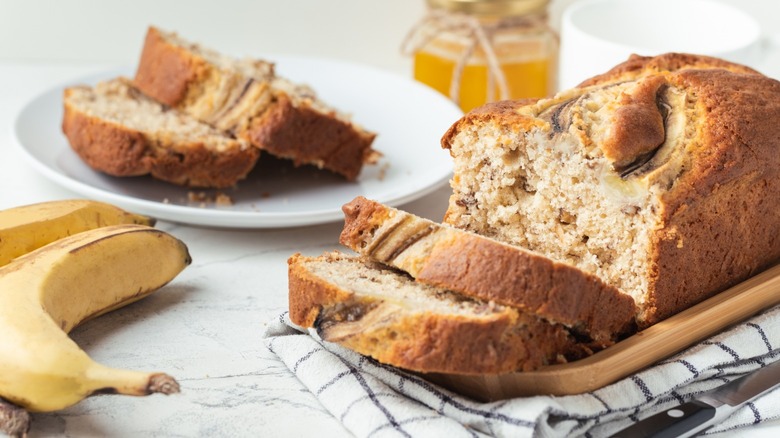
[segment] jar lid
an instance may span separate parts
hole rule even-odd
[[[540,12],[544,11],[550,0],[427,0],[430,7],[445,9],[449,11],[484,16],[517,16]]]

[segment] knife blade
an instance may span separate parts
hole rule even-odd
[[[780,386],[780,361],[776,361],[700,396],[693,400],[668,409],[641,420],[634,424],[616,433],[613,438],[651,437],[655,438],[690,437],[724,420],[744,404]]]

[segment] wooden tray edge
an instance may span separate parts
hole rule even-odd
[[[509,398],[539,395],[569,395],[580,394],[600,388],[641,370],[762,311],[780,303],[780,263],[749,279],[587,358],[566,364],[548,366],[536,371],[498,375],[470,376],[432,373],[423,376],[428,380],[453,391],[483,401],[495,401]]]

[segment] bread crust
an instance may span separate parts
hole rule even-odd
[[[158,179],[184,186],[222,188],[231,187],[246,176],[253,167],[259,155],[256,149],[249,147],[241,147],[237,141],[235,147],[219,152],[210,150],[201,143],[176,143],[164,142],[147,133],[142,132],[84,113],[68,103],[66,98],[62,125],[62,129],[72,148],[91,168],[113,176],[137,176],[149,174]]]
[[[147,32],[140,59],[133,82],[135,86],[145,94],[160,102],[172,107],[176,107],[185,101],[193,86],[212,73],[213,67],[205,61],[180,47],[168,43],[157,28],[151,26]]]
[[[545,365],[560,363],[587,355],[591,352],[577,343],[562,326],[550,324],[507,308],[502,312],[493,313],[488,316],[449,315],[430,312],[403,312],[380,299],[362,298],[329,282],[307,270],[305,264],[308,258],[295,253],[288,261],[290,318],[293,322],[304,327],[314,327],[325,341],[336,342],[361,354],[368,355],[383,363],[419,372],[437,372],[455,374],[497,374],[518,371],[531,371]],[[321,257],[339,257],[330,253]]]
[[[652,57],[633,56],[606,73],[583,82],[580,87],[594,86],[662,74],[670,84],[685,90],[696,99],[695,116],[697,138],[688,147],[688,168],[680,174],[672,187],[661,195],[662,207],[652,241],[648,306],[640,317],[643,326],[651,325],[738,283],[780,261],[780,146],[776,124],[780,117],[780,83],[748,67],[711,57],[675,53]]]
[[[604,348],[635,329],[636,308],[632,298],[594,276],[568,264],[556,262],[542,255],[469,232],[437,224],[391,208],[363,197],[358,197],[343,207],[346,223],[339,239],[341,243],[363,255],[406,271],[418,281],[455,291],[468,296],[517,308],[551,322],[566,325],[579,334],[583,340],[590,338],[589,345]],[[429,226],[432,230],[425,237],[427,241],[416,246],[408,238],[402,243],[408,247],[400,252],[376,250],[375,242],[380,239],[388,240],[388,235],[405,233],[404,226],[392,226],[402,221],[409,227]],[[393,258],[384,256],[392,252]]]
[[[663,194],[658,230],[654,233],[653,242],[650,292],[653,307],[647,310],[646,324],[655,323],[748,278],[780,261],[780,139],[776,122],[780,119],[780,82],[763,76],[711,70],[686,70],[672,76],[671,81],[697,96],[698,139],[692,150],[691,167],[681,174],[672,188]]]
[[[574,88],[583,88],[591,86],[632,80],[651,75],[668,73],[686,69],[705,70],[726,70],[734,73],[753,74],[761,75],[758,71],[743,65],[737,64],[717,58],[707,56],[681,53],[667,53],[656,56],[646,56],[632,55],[625,61],[617,65],[606,72],[588,79],[579,84]]]
[[[348,123],[326,115],[305,105],[294,105],[289,97],[280,93],[273,104],[261,115],[253,120],[249,128],[241,136],[259,148],[276,156],[292,159],[296,166],[304,164],[314,164],[342,175],[348,180],[355,180],[358,176],[363,164],[372,161],[374,152],[370,147],[376,134],[357,131]]]
[[[292,159],[296,165],[312,164],[339,174],[351,181],[357,178],[364,164],[370,164],[376,160],[377,152],[370,148],[376,135],[363,130],[354,124],[339,118],[332,112],[317,111],[303,101],[295,103],[285,92],[271,88],[272,96],[271,104],[262,109],[250,104],[251,113],[242,113],[238,118],[242,120],[230,129],[240,138],[247,139],[253,146],[282,158]],[[208,112],[197,114],[190,103],[201,100],[202,95],[214,92],[210,84],[218,84],[231,74],[233,79],[242,76],[237,85],[252,83],[240,73],[218,68],[207,60],[186,48],[168,41],[159,29],[149,27],[134,83],[142,92],[159,101],[188,113],[207,123],[214,124],[215,114]]]
[[[657,80],[684,91],[692,108],[688,120],[695,136],[684,139],[682,163],[671,181],[661,191],[657,220],[650,238],[647,300],[638,316],[640,328],[647,327],[713,295],[780,261],[780,138],[776,124],[780,117],[780,82],[764,76],[750,68],[714,58],[694,55],[672,53],[654,57],[633,56],[604,74],[587,80],[574,89],[563,93],[564,97],[627,81],[638,80]],[[492,103],[463,117],[442,137],[442,147],[449,148],[455,137],[464,127],[489,122],[525,133],[541,121],[534,118],[534,109],[520,105]],[[609,145],[611,153],[620,158],[636,155],[634,139],[638,136],[652,137],[653,125],[647,124],[645,131],[627,133]],[[627,117],[638,117],[635,111]],[[446,222],[452,213],[448,210]]]

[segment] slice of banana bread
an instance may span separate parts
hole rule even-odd
[[[247,175],[258,159],[259,151],[244,141],[236,139],[189,116],[166,107],[138,92],[128,79],[119,78],[99,83],[94,87],[83,86],[71,87],[64,90],[64,112],[62,128],[73,150],[93,169],[115,176],[136,176],[149,174],[158,179],[185,186],[223,188],[232,186]]]
[[[452,126],[441,141],[454,158],[453,190],[445,220],[452,225],[536,251],[591,273],[632,296],[639,307],[640,326],[651,325],[742,280],[780,260],[780,147],[777,122],[780,118],[780,82],[741,66],[694,55],[669,54],[653,58],[634,57],[606,74],[584,82],[582,86],[532,104],[501,102],[473,111]]]
[[[290,82],[275,75],[273,64],[259,60],[231,58],[186,40],[175,34],[149,27],[134,83],[141,91],[165,104],[179,109],[222,130],[230,131],[261,149],[276,156],[293,160],[296,165],[311,164],[341,174],[350,181],[358,177],[364,163],[373,163],[379,154],[370,147],[376,135],[349,121],[349,117],[324,103],[310,87]]]
[[[289,299],[290,317],[293,322],[304,327],[314,327],[322,339],[339,344],[384,363],[414,371],[459,374],[492,374],[533,370],[548,364],[561,363],[589,355],[590,350],[577,342],[563,326],[546,322],[508,307],[485,301],[471,299],[444,289],[418,283],[403,273],[373,261],[332,252],[318,257],[306,257],[296,253],[289,260]]]
[[[340,239],[341,243],[363,255],[407,272],[418,281],[452,290],[468,296],[514,307],[554,323],[560,323],[574,330],[581,340],[590,339],[593,346],[602,347],[610,345],[623,335],[633,331],[636,308],[632,297],[603,282],[598,278],[573,266],[554,261],[542,255],[463,230],[433,222],[361,197],[344,206],[345,224]]]

